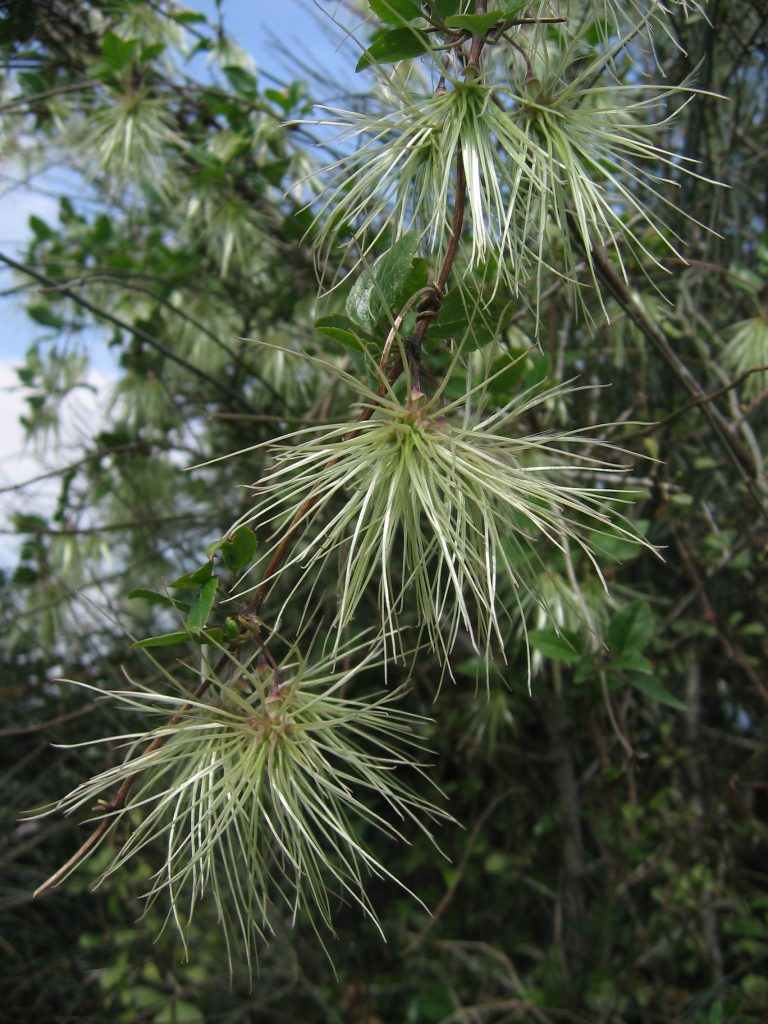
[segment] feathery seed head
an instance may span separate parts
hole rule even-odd
[[[367,588],[375,580],[383,639],[388,650],[402,651],[408,608],[445,665],[460,631],[465,631],[476,650],[487,657],[493,643],[504,649],[500,618],[511,616],[498,597],[502,580],[511,581],[518,619],[523,599],[537,601],[536,579],[544,545],[561,549],[570,538],[596,566],[584,528],[621,534],[642,542],[620,516],[606,506],[614,492],[573,482],[574,469],[609,476],[623,470],[591,455],[568,449],[606,447],[577,430],[558,434],[514,435],[514,423],[542,402],[561,398],[568,388],[554,388],[542,394],[526,394],[504,408],[472,422],[469,395],[442,407],[440,401],[381,399],[369,421],[325,428],[299,443],[278,446],[273,466],[256,486],[257,505],[243,518],[258,530],[280,523],[263,557],[269,559],[289,520],[303,531],[291,554],[274,573],[298,572],[299,581],[285,600],[289,602],[303,580],[313,579],[313,589],[332,556],[342,555],[336,625],[339,637],[350,624]]]
[[[467,229],[463,241],[468,271],[493,257],[500,284],[513,293],[533,274],[539,291],[543,268],[552,269],[553,253],[560,247],[562,263],[556,272],[570,281],[585,253],[591,267],[591,248],[606,246],[612,249],[623,274],[627,250],[638,261],[661,265],[655,242],[678,259],[680,239],[651,208],[648,198],[679,214],[667,195],[671,179],[681,175],[697,176],[690,161],[676,157],[655,142],[655,134],[670,120],[665,106],[673,93],[689,98],[693,91],[684,86],[653,88],[631,85],[594,85],[609,59],[604,54],[584,68],[575,62],[575,44],[554,68],[548,61],[521,85],[492,85],[479,76],[449,81],[447,91],[424,96],[391,89],[395,106],[383,115],[331,110],[332,118],[322,123],[337,127],[341,139],[358,144],[354,151],[324,169],[332,178],[328,196],[316,212],[317,248],[321,274],[327,267],[341,229],[351,231],[359,256],[342,270],[348,273],[367,258],[382,235],[398,236],[417,230],[438,262],[450,240],[456,160],[460,155],[466,182]]]
[[[360,670],[380,667],[377,650],[359,641],[341,651],[357,664],[353,670],[335,672],[327,655],[308,661],[295,652],[280,667],[280,682],[254,658],[240,663],[231,655],[228,680],[211,677],[207,697],[196,700],[164,671],[175,693],[146,690],[96,691],[152,720],[147,729],[101,741],[128,746],[126,760],[83,783],[51,809],[71,813],[134,779],[126,806],[104,814],[112,819],[109,831],[128,834],[102,879],[144,849],[159,850],[164,862],[151,879],[148,902],[167,894],[173,918],[183,939],[198,903],[205,895],[213,899],[226,934],[239,933],[249,960],[272,928],[275,911],[313,915],[332,928],[332,897],[348,897],[378,924],[366,887],[367,876],[393,877],[365,846],[358,833],[361,822],[396,839],[405,820],[429,835],[428,822],[450,818],[397,778],[401,766],[419,774],[418,756],[424,751],[417,734],[423,719],[393,707],[399,693],[355,699],[343,695],[344,688]]]

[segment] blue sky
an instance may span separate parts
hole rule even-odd
[[[221,15],[227,33],[251,56],[267,81],[272,76],[287,81],[302,74],[290,68],[290,59],[282,50],[295,57],[306,66],[327,70],[333,76],[355,87],[355,76],[352,70],[358,49],[346,42],[342,30],[332,21],[340,14],[338,0],[223,0],[219,9],[215,0],[186,0],[184,6],[204,13],[213,24]],[[58,200],[33,189],[17,188],[6,191],[9,182],[3,177],[0,189],[0,245],[13,254],[21,251],[29,238],[28,219],[32,213],[46,220],[56,220]],[[21,302],[5,299],[2,306],[2,327],[0,331],[0,361],[20,361],[38,330],[26,320]],[[0,274],[0,288],[10,285],[10,273]],[[11,175],[14,168],[0,165],[0,172]]]
[[[267,77],[271,75],[286,81],[302,75],[291,71],[288,57],[280,52],[281,46],[307,66],[327,69],[334,77],[342,79],[354,87],[354,52],[345,46],[343,32],[331,21],[338,13],[338,3],[334,0],[315,3],[311,0],[222,0],[221,11],[226,31],[254,60],[258,69]],[[55,198],[25,188],[17,188],[0,197],[0,245],[12,252],[19,252],[29,238],[28,219],[31,214],[55,221],[58,204]],[[23,356],[37,329],[26,321],[21,304],[5,299],[2,306],[2,327],[0,331],[0,360],[17,359]],[[186,0],[185,7],[203,12],[214,23],[217,17],[216,0]],[[4,272],[0,278],[0,289],[10,283],[10,275]],[[12,173],[12,168],[0,166],[0,172]],[[4,193],[8,182],[3,180],[0,193]]]
[[[278,51],[280,42],[301,61],[311,66],[330,69],[336,74],[342,74],[351,62],[338,48],[344,37],[332,21],[339,13],[339,4],[333,0],[265,0],[223,0],[221,9],[226,30],[255,60],[259,68],[282,77],[291,76]],[[211,21],[215,19],[216,7],[214,0],[185,0],[187,7],[205,13]]]
[[[269,75],[284,81],[303,76],[300,71],[291,70],[289,59],[281,48],[309,68],[319,68],[355,89],[354,65],[359,48],[345,45],[343,32],[331,20],[339,13],[338,0],[223,0],[220,8],[227,34],[247,52],[269,84]],[[50,468],[66,460],[66,444],[35,453],[25,449],[24,436],[17,417],[25,410],[24,395],[19,389],[14,367],[21,364],[28,346],[43,331],[26,319],[22,300],[5,298],[0,309],[0,489],[34,476],[42,466]],[[0,248],[14,256],[22,251],[29,237],[28,221],[31,213],[55,223],[59,203],[54,195],[44,194],[45,186],[68,188],[67,182],[39,179],[44,191],[22,187],[9,188],[9,180],[20,170],[10,162],[0,167]],[[94,368],[93,384],[105,389],[114,370],[109,353],[95,345],[90,359]],[[184,7],[203,12],[213,22],[218,17],[215,0],[181,0]],[[13,559],[13,547],[0,535],[0,564]],[[7,493],[0,498],[0,518],[14,506],[16,495]],[[99,414],[96,402],[80,410],[80,419]],[[0,290],[10,286],[15,279],[6,271],[0,274]],[[45,504],[52,499],[41,493],[37,498]],[[25,490],[18,494],[31,500],[32,494]],[[205,71],[201,60],[200,73]]]

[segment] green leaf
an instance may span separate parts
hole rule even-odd
[[[142,1009],[166,1004],[168,1000],[168,996],[163,992],[149,986],[143,985],[132,985],[124,990],[122,994],[125,1005],[130,1005]]]
[[[175,1000],[173,1004],[166,1007],[153,1017],[154,1024],[205,1024],[205,1018],[200,1010],[193,1004],[180,1000]]]
[[[205,625],[213,605],[218,585],[218,579],[214,577],[206,582],[195,600],[185,621],[185,625],[190,633],[199,633]]]
[[[39,572],[28,566],[20,566],[15,569],[11,578],[13,584],[21,587],[30,585],[36,582],[39,577]]]
[[[138,599],[143,600],[152,606],[158,606],[170,608],[185,614],[189,611],[190,606],[188,602],[182,601],[165,594],[146,588],[137,588],[129,593],[127,596],[130,600]]]
[[[611,669],[624,670],[629,670],[646,674],[652,674],[654,670],[651,662],[644,656],[637,651],[628,651],[610,662]]]
[[[660,703],[668,706],[677,710],[688,711],[687,705],[670,693],[652,676],[643,674],[633,676],[630,680],[631,685],[646,696]]]
[[[119,962],[102,969],[98,972],[98,977],[99,983],[103,989],[108,990],[120,987],[124,984],[124,980],[129,969],[126,963]]]
[[[345,309],[348,316],[355,325],[367,331],[372,331],[376,323],[371,310],[371,303],[374,286],[372,276],[368,271],[364,271],[354,283],[346,300]]]
[[[499,11],[495,11],[484,14],[462,14],[450,16],[446,20],[446,24],[452,27],[459,28],[482,36],[501,20]]]
[[[166,47],[164,43],[159,42],[152,44],[146,45],[141,48],[139,55],[139,59],[142,64],[148,64],[160,56],[165,51]]]
[[[48,524],[46,519],[36,514],[17,513],[11,516],[11,521],[15,530],[20,533],[38,533],[46,531]]]
[[[141,972],[141,976],[144,981],[152,983],[162,983],[163,976],[157,964],[149,960],[144,966]]]
[[[501,357],[492,364],[491,371],[494,375],[490,388],[491,392],[500,404],[505,404],[511,399],[519,382],[526,370],[527,360],[519,356],[515,358],[506,355]]]
[[[27,71],[17,73],[17,80],[22,93],[26,97],[33,97],[37,94],[45,91],[50,87],[50,83],[46,76],[36,71]]]
[[[252,529],[243,523],[221,546],[222,558],[227,568],[233,571],[237,571],[249,564],[257,548],[257,539]]]
[[[228,642],[233,642],[238,638],[240,631],[238,624],[233,618],[229,617],[225,619],[224,624],[221,630],[222,635],[226,640]]]
[[[557,632],[553,629],[539,629],[529,632],[528,639],[531,647],[540,652],[546,657],[556,661],[561,661],[574,666],[580,661],[582,656],[579,650],[579,638],[575,633],[565,630]]]
[[[37,303],[27,307],[26,311],[29,317],[37,323],[60,330],[64,325],[64,320],[52,311],[48,305]]]
[[[183,24],[202,23],[206,23],[206,17],[203,13],[191,11],[180,11],[176,12],[168,11],[164,16],[170,17],[173,20]]]
[[[751,622],[742,626],[739,630],[740,633],[745,636],[751,636],[762,637],[766,635],[766,628],[763,623],[755,622]]]
[[[300,210],[292,210],[285,214],[282,226],[282,232],[286,239],[290,241],[300,241],[311,236],[313,225],[313,217],[311,211],[306,209]]]
[[[399,309],[405,302],[408,299],[423,288],[429,283],[429,272],[427,259],[417,256],[413,260],[410,268],[402,283],[400,294],[396,303],[396,305]]]
[[[140,599],[145,601],[152,605],[159,605],[167,607],[175,607],[175,601],[167,595],[145,588],[138,588],[128,593],[127,597],[131,600],[136,599]]]
[[[460,11],[462,4],[461,0],[434,0],[430,5],[434,14],[440,18],[445,19],[456,14]]]
[[[511,0],[506,6],[504,10],[504,20],[512,19],[518,16],[525,8],[527,6],[528,0]]]
[[[334,314],[318,318],[315,323],[315,329],[320,333],[340,343],[353,351],[360,351],[365,349],[370,339],[362,339],[359,326],[349,317],[339,314]]]
[[[455,1006],[451,998],[450,992],[444,987],[433,984],[426,984],[421,987],[412,1004],[414,1012],[408,1012],[408,1019],[418,1021],[422,1024],[436,1024],[446,1018],[451,1016]]]
[[[285,89],[267,88],[262,92],[265,98],[281,107],[284,111],[288,110],[290,105],[287,91]]]
[[[372,65],[393,63],[401,60],[419,56],[429,49],[429,39],[425,34],[410,28],[397,28],[378,33],[370,46],[363,53],[357,63],[355,71],[359,72]]]
[[[291,162],[286,158],[284,158],[264,164],[259,168],[265,178],[271,185],[275,186],[279,185]]]
[[[430,326],[429,335],[434,338],[451,338],[464,339],[465,350],[470,351],[481,348],[488,344],[508,326],[515,311],[515,306],[510,300],[499,294],[487,299],[482,295],[469,290],[465,286],[452,289],[445,295],[435,322]]]
[[[133,60],[137,47],[138,41],[134,39],[130,40],[125,40],[113,33],[106,32],[102,41],[102,56],[105,65],[114,71],[122,70],[129,66]]]
[[[484,865],[485,870],[490,874],[500,874],[509,868],[511,858],[507,854],[500,850],[494,850],[485,858]]]
[[[594,18],[584,32],[583,37],[589,46],[596,46],[610,36],[612,29],[611,22],[606,19]]]
[[[240,95],[253,96],[257,90],[257,81],[255,76],[250,72],[239,66],[233,65],[229,65],[222,68],[222,70],[232,88]]]
[[[632,652],[642,652],[654,634],[655,626],[654,616],[647,602],[639,600],[628,605],[613,617],[608,627],[607,636],[608,645],[614,658]]]
[[[382,319],[388,327],[389,317],[397,313],[407,299],[427,283],[426,262],[416,258],[420,238],[414,232],[401,237],[391,248],[376,260],[371,268],[365,270],[355,282],[346,301],[346,313],[353,322],[365,331],[371,332]]]
[[[369,5],[373,13],[377,15],[383,22],[396,25],[401,25],[406,22],[419,18],[422,14],[419,0],[369,0]]]
[[[408,233],[401,238],[376,261],[374,277],[376,283],[372,305],[372,312],[377,320],[387,312],[396,314],[408,298],[427,284],[427,272],[426,261],[416,259],[420,238],[414,233]]]
[[[133,644],[134,648],[141,649],[159,647],[163,647],[186,642],[190,640],[189,632],[185,631],[177,631],[171,633],[147,638]]]
[[[589,546],[600,555],[622,563],[635,559],[644,550],[640,544],[616,535],[607,535],[596,532],[589,535]]]
[[[213,568],[213,562],[207,561],[197,568],[181,576],[168,584],[171,588],[178,589],[196,589],[204,584],[211,576]]]
[[[36,215],[32,214],[28,219],[28,224],[37,239],[49,240],[55,237],[56,233],[46,222]]]

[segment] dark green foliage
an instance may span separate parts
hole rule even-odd
[[[668,82],[695,79],[702,89],[664,128],[663,145],[731,189],[718,189],[667,166],[665,192],[642,197],[687,244],[683,266],[642,222],[634,225],[646,250],[626,290],[577,260],[578,302],[556,270],[569,264],[557,239],[539,280],[517,296],[493,287],[492,258],[436,299],[430,289],[439,269],[416,235],[383,236],[373,258],[346,277],[355,244],[331,250],[340,286],[317,302],[311,205],[321,194],[301,120],[328,83],[265,83],[202,17],[164,2],[12,0],[0,10],[8,167],[22,143],[41,162],[52,151],[69,167],[72,184],[54,220],[32,216],[26,253],[6,256],[7,287],[21,285],[36,341],[17,371],[27,405],[23,426],[40,445],[55,435],[68,400],[89,384],[88,359],[106,351],[113,363],[110,400],[54,476],[56,495],[43,512],[20,490],[9,509],[19,557],[0,577],[0,754],[3,840],[0,844],[0,1015],[10,1022],[317,1022],[363,1024],[536,1021],[540,1024],[757,1024],[768,1019],[768,639],[765,392],[734,382],[722,354],[738,323],[768,319],[766,22],[759,4],[714,2],[686,21],[678,3],[654,43]],[[33,900],[32,891],[75,852],[90,827],[56,817],[18,820],[126,756],[123,749],[56,746],[129,732],[136,722],[62,677],[108,690],[158,686],[158,667],[197,666],[206,644],[240,653],[287,598],[296,580],[280,577],[254,612],[255,563],[272,539],[244,522],[277,436],[322,422],[346,422],[356,397],[321,365],[329,361],[368,384],[399,311],[409,335],[426,314],[421,385],[428,391],[450,365],[450,345],[463,338],[470,368],[445,389],[449,401],[489,375],[488,409],[554,382],[607,383],[530,410],[523,425],[528,436],[622,421],[605,439],[635,453],[626,484],[638,499],[627,513],[664,559],[607,532],[589,536],[609,588],[606,594],[580,547],[550,554],[530,543],[543,602],[524,604],[532,678],[514,590],[505,591],[504,647],[487,665],[464,637],[452,651],[450,682],[432,651],[389,669],[388,687],[411,682],[403,707],[426,717],[427,770],[461,827],[445,824],[436,833],[443,857],[410,820],[399,825],[409,845],[392,843],[361,822],[362,841],[435,912],[431,916],[383,877],[366,884],[388,942],[354,905],[334,900],[335,936],[317,935],[308,916],[273,906],[274,937],[260,949],[258,978],[233,951],[233,975],[213,904],[203,901],[189,930],[189,960],[159,901],[146,911],[141,897],[162,860],[163,837],[91,892],[109,861],[109,842],[55,890]],[[372,25],[357,69],[426,54],[438,43],[546,11],[546,4],[493,4],[371,0]],[[346,562],[341,550],[314,591],[303,583],[285,607],[272,653],[280,660],[289,640],[329,626]],[[130,97],[143,143],[141,167],[131,149],[109,150],[108,127]],[[571,4],[586,46],[605,46],[604,19],[620,5]],[[635,44],[614,61],[619,76],[654,75],[652,53]],[[180,30],[190,50],[212,58],[215,77],[192,81],[178,53]],[[382,690],[381,672],[365,672],[360,696]],[[378,623],[375,586],[360,625]],[[545,27],[551,46],[560,45],[562,26]],[[405,606],[400,620],[416,634],[413,609]],[[406,781],[424,795],[428,784],[415,773]]]

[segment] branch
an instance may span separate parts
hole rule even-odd
[[[433,289],[433,295],[420,305],[419,316],[409,344],[413,352],[418,353],[430,323],[439,309],[445,287],[457,254],[464,221],[466,202],[466,183],[462,157],[460,152],[457,159],[456,197],[453,216],[451,237]],[[265,571],[263,579],[245,612],[247,618],[258,616],[274,580],[276,572],[285,557],[303,521],[315,505],[316,500],[311,493],[296,513]],[[379,395],[383,396],[388,388],[394,385],[404,369],[399,358],[390,370],[386,380],[379,388]],[[357,424],[365,422],[373,416],[375,406],[369,404],[359,413]]]
[[[113,800],[105,807],[98,808],[110,816],[104,818],[74,854],[53,874],[33,891],[33,898],[37,898],[60,883],[102,840],[115,820],[114,812],[121,810],[124,806],[136,776],[132,775],[123,781]],[[211,684],[216,675],[215,671],[199,685],[191,696],[193,701],[203,696]],[[158,736],[145,748],[144,755],[148,754],[159,748],[165,742],[166,736]],[[179,712],[170,719],[168,727],[178,724],[193,704],[185,704]]]
[[[434,911],[420,931],[408,941],[403,952],[406,956],[410,954],[414,948],[423,941],[451,903],[461,882],[472,852],[486,822],[506,799],[515,793],[520,791],[522,787],[515,785],[501,793],[488,803],[476,822],[468,839],[452,880]]]
[[[96,80],[86,80],[79,82],[66,84],[29,96],[16,98],[0,106],[0,114],[6,114],[18,108],[31,106],[36,103],[62,94],[87,90],[93,88],[99,84]]]
[[[130,333],[135,337],[223,393],[250,412],[257,412],[256,408],[241,395],[226,384],[214,378],[155,338],[143,329],[133,325],[91,302],[69,286],[62,286],[60,282],[50,278],[31,267],[15,260],[0,251],[0,261],[40,282],[48,288],[53,288],[96,316]]]
[[[711,402],[715,399],[739,387],[747,378],[756,373],[768,373],[768,364],[746,370],[733,380],[717,389],[693,399],[681,407],[635,436],[641,436],[650,435],[704,402]]]
[[[134,291],[148,296],[170,312],[198,330],[211,340],[217,347],[228,355],[234,364],[240,363],[241,367],[270,392],[278,402],[283,403],[283,396],[266,380],[258,372],[250,363],[244,361],[241,355],[232,349],[204,324],[149,287],[108,272],[95,272],[92,274],[82,275],[68,282],[63,282],[55,287],[42,289],[43,293],[66,293],[68,288],[101,282],[114,285],[129,291]]]
[[[109,448],[104,448],[87,454],[74,462],[58,468],[50,470],[20,482],[5,486],[0,488],[0,494],[18,491],[51,478],[67,474],[91,462],[120,452],[136,450],[148,447],[147,441],[135,441]]]
[[[64,722],[89,714],[97,709],[98,705],[94,702],[72,711],[41,722],[30,725],[19,727],[11,727],[0,730],[0,738],[4,738],[31,734],[52,728]]]
[[[154,517],[143,517],[120,522],[89,527],[73,527],[53,528],[43,527],[31,529],[0,529],[0,535],[5,535],[62,536],[92,535],[110,531],[117,531],[135,529],[175,522],[189,522],[193,521],[203,523],[208,522],[208,517],[193,513],[182,513],[173,515]]]
[[[695,405],[700,405],[727,456],[742,478],[762,515],[768,519],[765,497],[756,485],[756,476],[754,462],[748,449],[733,433],[727,420],[712,403],[688,368],[677,355],[660,329],[645,313],[634,299],[628,286],[600,251],[593,247],[587,254],[598,274],[629,317],[648,339],[692,397]],[[580,248],[584,248],[570,217],[569,224],[574,239]]]
[[[477,69],[485,39],[484,34],[475,34],[472,38],[472,43],[465,71],[474,73]],[[475,0],[475,14],[480,15],[487,13],[487,0]]]

